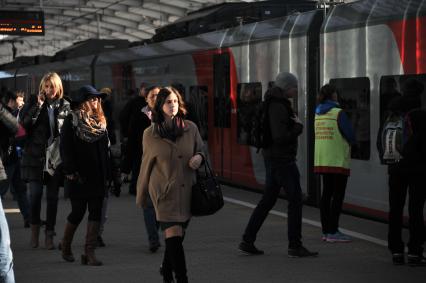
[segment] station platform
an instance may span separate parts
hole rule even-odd
[[[266,282],[271,283],[294,282],[322,282],[326,283],[349,282],[426,282],[426,267],[394,266],[386,246],[387,225],[342,214],[340,222],[341,230],[354,238],[352,243],[331,244],[321,241],[321,233],[318,209],[304,205],[303,239],[304,245],[309,249],[320,253],[318,258],[288,258],[287,253],[287,236],[286,201],[280,199],[265,222],[258,236],[256,246],[266,252],[262,256],[247,256],[239,252],[237,248],[251,212],[262,195],[224,185],[225,207],[213,216],[193,218],[190,223],[184,243],[189,277],[189,282],[238,283]],[[142,211],[135,206],[134,196],[127,194],[127,188],[123,188],[123,192],[120,198],[110,197],[108,219],[103,237],[107,246],[96,251],[98,257],[105,265],[98,267],[82,266],[78,260],[83,250],[86,220],[80,225],[73,242],[73,252],[77,260],[73,263],[64,262],[59,250],[45,250],[44,245],[44,235],[40,238],[41,247],[33,250],[30,246],[30,229],[25,229],[16,204],[8,194],[3,203],[9,224],[14,258],[16,283],[50,283],[63,282],[70,283],[101,282],[105,283],[114,282],[163,282],[158,271],[164,251],[164,240],[161,247],[155,254],[149,253]],[[70,209],[69,201],[61,198],[59,202],[55,244],[62,238],[65,221]]]

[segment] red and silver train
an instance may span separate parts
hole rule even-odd
[[[342,105],[347,111],[355,129],[358,145],[352,153],[351,171],[345,201],[345,209],[385,220],[388,204],[387,168],[381,164],[376,148],[377,132],[385,110],[383,106],[388,99],[390,85],[397,91],[408,77],[415,77],[426,85],[426,2],[419,0],[363,0],[334,6],[328,10],[317,9],[216,31],[139,46],[65,60],[2,70],[1,84],[25,89],[29,92],[35,93],[42,75],[49,71],[58,72],[62,77],[66,92],[74,91],[84,84],[93,84],[97,87],[111,87],[115,92],[114,97],[117,113],[126,100],[126,91],[144,82],[160,85],[167,85],[178,82],[184,87],[186,100],[192,103],[200,121],[200,131],[207,144],[214,170],[223,180],[241,186],[261,190],[265,174],[262,156],[249,143],[251,117],[256,106],[279,72],[290,71],[299,78],[299,96],[292,102],[306,128],[299,140],[298,164],[301,172],[302,186],[308,200],[316,204],[320,194],[319,182],[313,172],[313,122],[317,91],[324,83],[332,83],[338,87]],[[421,98],[426,105],[426,96],[424,92]]]

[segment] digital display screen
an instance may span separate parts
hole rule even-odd
[[[35,36],[33,35],[43,36],[45,32],[44,27],[44,13],[41,11],[12,11],[0,10],[0,34],[14,35],[29,36]]]

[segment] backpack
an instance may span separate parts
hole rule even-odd
[[[399,162],[403,157],[402,153],[404,146],[412,133],[411,128],[411,124],[410,119],[408,114],[391,113],[388,117],[384,123],[381,134],[381,158],[382,164],[394,164]]]
[[[269,118],[269,106],[271,102],[281,104],[286,107],[287,110],[290,117],[294,116],[294,112],[286,98],[281,98],[271,97],[262,102],[257,106],[254,114],[251,121],[251,127],[249,140],[250,144],[248,144],[257,148],[257,154],[261,149],[269,147],[272,143],[272,135],[270,127]],[[290,119],[291,122],[294,121]]]
[[[270,145],[271,141],[271,136],[269,124],[269,118],[268,111],[269,101],[263,101],[256,107],[253,117],[252,115],[251,126],[250,137],[249,141],[250,145],[257,148],[257,153],[259,153],[260,149],[264,148]]]

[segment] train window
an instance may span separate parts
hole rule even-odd
[[[237,140],[238,144],[249,145],[251,138],[250,138],[252,126],[252,118],[254,117],[257,107],[261,103],[262,99],[262,88],[261,83],[242,83],[237,85]]]
[[[195,116],[195,119],[198,120],[198,126],[201,136],[203,140],[208,140],[208,86],[191,86],[189,89],[190,91],[187,108],[188,112],[188,120],[191,116]]]
[[[368,78],[364,77],[360,78],[355,78],[333,79],[330,80],[330,84],[334,85],[337,89],[339,97],[339,102],[340,104],[347,114],[352,123],[355,133],[357,145],[352,148],[351,155],[352,159],[369,160],[371,143],[370,136],[370,82]]]
[[[426,74],[419,75],[405,75],[385,76],[381,77],[380,84],[380,125],[382,125],[389,113],[389,106],[392,100],[403,95],[404,83],[409,79],[415,79],[419,82],[423,84],[425,90],[421,93],[419,93],[421,96],[422,106],[425,107],[426,105]]]

